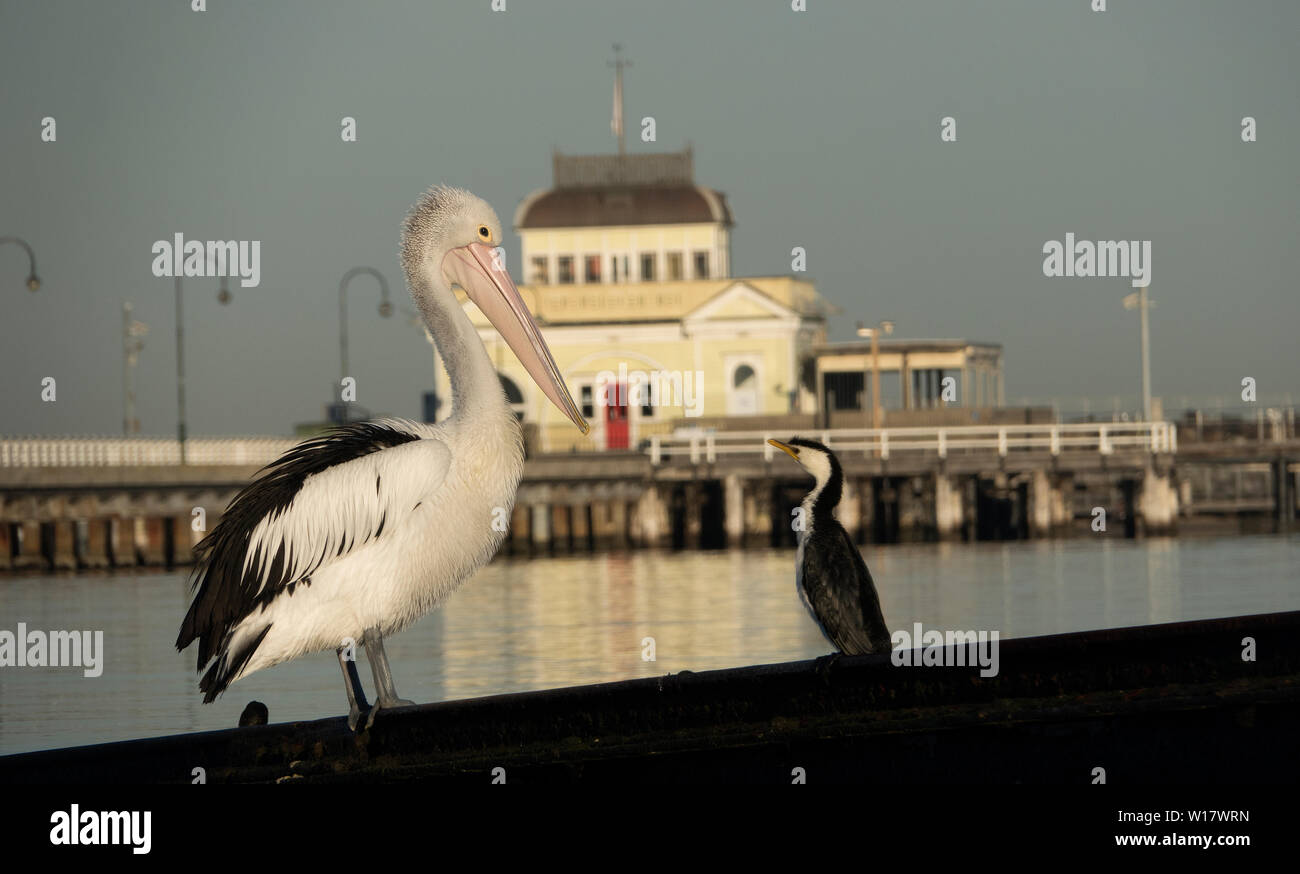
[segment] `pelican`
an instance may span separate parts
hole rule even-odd
[[[891,637],[884,620],[874,582],[860,551],[832,513],[841,500],[843,476],[838,459],[827,446],[812,440],[793,438],[787,443],[768,439],[769,444],[786,452],[815,478],[815,485],[802,502],[802,525],[797,527],[796,585],[802,602],[829,642],[841,653],[848,655],[890,652]]]
[[[589,428],[568,390],[537,325],[494,249],[502,237],[500,220],[487,202],[464,190],[439,185],[427,191],[404,219],[400,253],[408,287],[447,369],[453,396],[453,416],[435,426],[393,418],[347,425],[293,447],[235,496],[221,521],[196,547],[195,595],[175,642],[179,651],[198,641],[199,687],[207,704],[244,676],[308,653],[336,650],[349,702],[349,726],[355,731],[364,713],[369,727],[379,710],[412,704],[397,696],[383,641],[435,607],[493,556],[505,534],[497,520],[510,517],[523,467],[523,437],[489,356],[451,288],[459,285],[497,329],[546,396],[585,434]],[[363,643],[374,678],[378,701],[370,708],[358,677],[353,652]]]

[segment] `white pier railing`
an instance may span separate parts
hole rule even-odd
[[[992,451],[1003,457],[1018,452],[1047,451],[1052,455],[1077,452],[1092,452],[1107,456],[1118,449],[1170,454],[1177,451],[1177,430],[1171,422],[1146,423],[1104,423],[1069,425],[1026,425],[816,430],[798,435],[818,440],[844,455],[856,452],[886,460],[896,452],[926,452],[943,459],[954,453]],[[180,464],[180,446],[175,439],[135,438],[0,438],[0,468],[135,466],[171,466]],[[680,429],[671,435],[652,435],[647,451],[656,465],[671,457],[688,457],[693,462],[714,462],[720,455],[752,455],[772,459],[776,450],[765,442],[770,438],[789,439],[790,433],[747,431],[694,431]],[[195,438],[186,442],[186,462],[194,466],[265,466],[299,441],[276,437],[247,437],[243,438]]]
[[[769,438],[785,440],[795,435],[817,440],[843,455],[856,453],[887,460],[895,452],[925,452],[943,459],[954,453],[992,451],[1003,457],[1019,452],[1046,451],[1055,457],[1064,453],[1090,452],[1108,456],[1118,449],[1165,453],[1177,452],[1177,427],[1170,422],[1112,423],[930,427],[870,429],[836,429],[809,431],[798,434],[750,431],[692,431],[680,429],[672,435],[651,436],[648,451],[655,465],[675,456],[687,456],[692,463],[715,462],[720,455],[760,455],[770,461],[777,451],[766,442]]]
[[[0,468],[135,466],[174,466],[180,464],[180,443],[173,439],[137,438],[91,438],[0,438]],[[186,463],[195,466],[247,465],[260,467],[267,464],[298,442],[294,439],[271,437],[248,437],[244,438],[199,438],[186,440]]]

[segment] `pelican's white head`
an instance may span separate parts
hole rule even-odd
[[[429,322],[438,316],[438,311],[455,305],[454,299],[449,299],[451,286],[460,286],[505,339],[527,371],[550,400],[586,434],[590,428],[570,394],[537,325],[505,267],[501,224],[492,206],[468,191],[437,185],[426,192],[407,215],[402,232],[402,262],[411,283],[412,295]],[[439,281],[430,283],[416,281],[430,273]],[[428,299],[429,294],[442,296],[441,301]]]
[[[427,190],[409,212],[404,222],[402,237],[402,261],[407,270],[427,265],[440,269],[446,254],[452,249],[474,243],[495,247],[500,245],[502,230],[497,214],[487,202],[468,191],[439,184]],[[443,279],[452,284],[452,279],[444,274]]]

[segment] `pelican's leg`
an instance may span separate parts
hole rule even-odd
[[[336,651],[345,680],[345,686],[350,706],[348,720],[349,728],[356,732],[362,713],[370,708],[365,696],[357,671],[355,660],[345,658],[345,647],[341,647]]]
[[[410,706],[415,702],[398,697],[391,674],[391,671],[384,647],[382,636],[378,628],[366,629],[364,636],[364,643],[368,660],[370,663],[377,690],[377,709]]]

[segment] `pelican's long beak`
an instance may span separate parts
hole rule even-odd
[[[464,290],[504,338],[533,379],[551,401],[586,434],[591,429],[571,396],[536,322],[524,303],[519,291],[492,248],[482,243],[475,242],[449,251],[444,259],[443,268],[446,275]]]
[[[775,447],[784,451],[797,461],[798,461],[798,456],[796,451],[793,447],[774,439],[770,439],[766,442]]]

